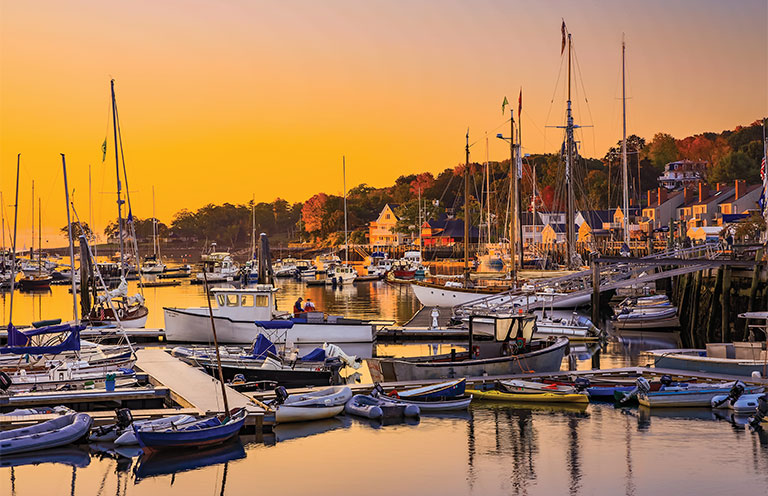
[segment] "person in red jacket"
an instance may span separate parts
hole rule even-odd
[[[303,313],[302,301],[303,301],[301,297],[299,297],[295,302],[293,310],[294,316],[298,316],[298,314]]]

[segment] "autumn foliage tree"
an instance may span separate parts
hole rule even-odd
[[[316,233],[321,231],[325,206],[328,200],[328,196],[324,193],[318,193],[307,200],[302,207],[302,218],[304,225],[304,230],[310,233]]]

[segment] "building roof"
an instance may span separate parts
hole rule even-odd
[[[602,228],[603,223],[608,223],[612,222],[615,210],[589,210],[585,211],[580,211],[579,213],[593,230],[596,228]]]
[[[722,188],[718,191],[710,191],[710,195],[702,201],[698,201],[698,194],[696,197],[697,201],[693,202],[692,205],[705,205],[714,203],[718,204],[723,202],[727,198],[734,195],[735,191],[735,187],[729,187],[725,188]]]
[[[667,198],[664,202],[660,203],[658,201],[658,192],[657,190],[653,196],[653,202],[645,208],[655,208],[659,207],[665,203],[677,198],[680,195],[684,192],[680,190],[676,191],[668,192]]]

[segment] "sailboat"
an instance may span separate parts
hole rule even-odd
[[[413,282],[410,287],[423,306],[450,308],[476,301],[511,289],[504,286],[472,287],[468,284],[469,272],[466,260],[468,256],[465,244],[465,280],[462,286],[455,282],[450,282],[444,286],[434,284]],[[575,269],[580,265],[580,259],[575,249],[576,236],[574,231],[575,221],[572,171],[575,152],[574,129],[578,127],[573,122],[571,94],[571,66],[572,50],[571,37],[563,22],[563,51],[565,50],[567,33],[568,65],[568,84],[567,121],[565,126],[559,126],[566,130],[566,139],[564,144],[565,156],[565,181],[567,194],[568,210],[566,217],[566,226],[568,257],[568,268]],[[519,219],[519,199],[517,183],[518,172],[514,171],[516,163],[518,170],[521,166],[520,143],[514,144],[515,136],[520,140],[520,133],[515,133],[514,116],[511,118],[511,155],[510,180],[513,191],[513,217],[518,220],[509,224],[512,253],[518,254],[512,256],[512,279],[517,280],[517,271],[523,261],[522,246],[522,236]],[[496,300],[498,304],[512,304],[521,307],[540,300],[550,302],[550,306],[554,308],[576,308],[590,303],[590,294],[576,294],[571,297],[562,294],[554,301],[550,301],[552,293],[562,293],[564,288],[545,288],[544,295],[536,294],[526,294],[526,284],[516,286],[521,290]],[[468,196],[467,177],[465,173],[465,196]],[[467,143],[467,170],[469,162],[469,152]],[[465,236],[468,236],[468,227],[465,225]],[[469,218],[466,206],[465,207],[465,218]]]
[[[35,273],[28,273],[18,281],[22,291],[39,290],[49,290],[52,279],[51,275],[43,271],[42,267],[41,224],[41,202],[38,198],[38,233],[39,237],[38,250],[38,258],[37,269]],[[30,261],[34,260],[34,220],[33,221],[32,247],[30,250]],[[34,219],[34,181],[32,187],[33,194],[32,215]]]
[[[154,274],[163,273],[167,267],[162,261],[160,254],[160,247],[157,230],[157,220],[155,214],[155,200],[154,185],[152,188],[153,216],[152,220],[153,234],[153,254],[146,257],[144,262],[141,268],[141,272],[145,274]]]
[[[337,267],[335,269],[334,275],[337,279],[341,279],[341,283],[353,282],[358,276],[357,271],[349,265],[349,255],[348,232],[347,209],[346,171],[345,156],[343,156],[343,178],[344,200],[344,223],[345,245],[345,262]]]
[[[145,305],[143,295],[139,293],[128,297],[128,285],[126,279],[127,268],[124,242],[125,224],[122,214],[122,206],[125,202],[121,195],[122,189],[120,177],[120,153],[122,149],[121,140],[118,135],[119,131],[119,125],[114,84],[114,80],[110,81],[112,106],[113,130],[115,149],[116,179],[117,183],[118,233],[120,252],[120,261],[119,265],[120,281],[118,288],[101,294],[97,294],[95,282],[91,274],[86,280],[85,272],[81,266],[81,283],[90,280],[94,303],[89,312],[83,315],[83,321],[93,325],[110,325],[119,321],[123,327],[134,328],[140,328],[145,326],[149,311]],[[132,216],[129,209],[129,214],[127,222],[131,222]],[[88,289],[89,284],[83,284],[84,292]]]

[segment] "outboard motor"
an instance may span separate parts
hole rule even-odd
[[[726,397],[712,405],[713,408],[717,408],[729,401],[732,406],[745,391],[745,385],[741,381],[737,381],[732,387]]]
[[[344,363],[342,361],[339,357],[330,357],[325,359],[324,364],[325,368],[331,372],[331,385],[340,384],[343,382],[340,374],[340,370],[344,367]]]
[[[377,397],[385,395],[384,391],[380,384],[376,382],[371,393],[372,398],[373,397]]]
[[[275,394],[276,396],[272,403],[272,404],[281,405],[286,401],[289,396],[285,387],[283,386],[278,386],[275,390]]]
[[[651,388],[648,380],[643,377],[638,377],[636,381],[636,386],[631,391],[624,393],[624,396],[616,402],[621,405],[636,397],[640,393],[644,394],[649,392]]]
[[[672,378],[668,375],[664,375],[660,378],[660,382],[664,387],[668,387],[673,384]]]
[[[591,384],[588,378],[579,377],[574,380],[574,385],[577,391],[583,391],[590,387]]]
[[[762,429],[761,422],[768,421],[768,394],[764,394],[758,398],[758,402],[757,411],[755,415],[750,418],[749,424],[751,429],[758,431]]]
[[[131,425],[133,421],[131,410],[127,408],[120,408],[115,410],[116,414],[116,424],[119,429],[124,429]]]

